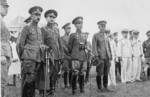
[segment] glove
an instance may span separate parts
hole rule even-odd
[[[7,63],[7,58],[5,56],[1,56],[1,64],[4,65]]]

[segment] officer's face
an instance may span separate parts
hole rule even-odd
[[[78,30],[82,30],[83,26],[83,22],[79,22],[75,24],[76,29]]]
[[[41,13],[34,13],[31,15],[32,21],[39,23],[37,22],[39,22],[41,17]]]
[[[147,34],[148,39],[150,39],[150,33]]]
[[[114,35],[116,36],[113,36],[114,40],[118,40],[118,35]]]
[[[137,35],[133,35],[133,38],[138,39],[139,35],[138,33]]]
[[[47,16],[46,19],[48,23],[54,23],[55,21],[55,17],[53,16]]]
[[[71,27],[67,27],[63,30],[65,30],[65,33],[69,34],[71,31]]]
[[[106,25],[107,24],[101,24],[100,23],[99,28],[101,31],[105,31]]]
[[[8,12],[8,6],[6,5],[1,5],[0,4],[1,8],[0,12],[2,17],[6,16]]]
[[[128,33],[122,33],[123,37],[126,38],[128,37]]]

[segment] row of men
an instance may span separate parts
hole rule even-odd
[[[90,70],[90,62],[91,50],[89,45],[88,47],[87,36],[89,35],[82,32],[83,22],[83,17],[76,17],[72,22],[75,26],[76,32],[69,35],[71,29],[69,23],[68,23],[62,27],[65,30],[66,34],[61,38],[59,34],[59,29],[55,25],[55,20],[58,14],[55,10],[50,10],[46,11],[44,15],[47,22],[47,26],[40,29],[38,26],[38,23],[40,20],[43,9],[37,6],[30,8],[29,13],[31,16],[31,20],[30,24],[25,26],[22,31],[17,42],[17,49],[18,55],[23,64],[21,68],[22,72],[22,97],[34,97],[35,93],[35,88],[40,90],[40,95],[44,96],[45,85],[47,74],[45,74],[47,63],[49,63],[49,75],[48,73],[49,79],[49,85],[50,91],[48,91],[47,95],[54,95],[56,84],[56,82],[58,79],[59,72],[62,68],[64,71],[64,78],[65,86],[68,86],[67,82],[68,74],[70,75],[70,82],[72,89],[72,93],[76,95],[77,87],[77,79],[79,80],[80,92],[84,93],[85,72]],[[135,80],[139,80],[139,76],[137,76],[138,71],[140,64],[139,66],[139,61],[142,56],[142,53],[140,43],[137,39],[139,34],[137,31],[133,31],[134,33],[134,37],[135,41],[131,41],[127,39],[128,31],[126,30],[122,31],[123,39],[118,42],[117,46],[112,44],[111,40],[113,40],[112,36],[107,33],[106,28],[106,21],[98,21],[99,32],[93,36],[92,47],[92,53],[94,57],[96,64],[96,70],[97,74],[96,78],[98,89],[102,91],[108,91],[108,78],[109,71],[112,77],[114,73],[114,69],[109,68],[113,66],[115,59],[117,62],[117,57],[121,62],[121,79],[124,84],[128,81],[132,81],[133,75]],[[2,50],[1,58],[2,74],[2,94],[5,87],[7,78],[8,67],[11,62],[11,48],[8,41],[9,39],[9,33],[7,29],[3,23],[1,32]],[[149,39],[143,43],[143,48],[146,60],[149,60]],[[1,8],[7,9],[8,5],[5,0],[1,4]],[[46,48],[49,55],[49,61],[47,62],[45,60],[45,53]],[[8,13],[2,13],[1,11],[1,16],[3,17]],[[117,47],[117,52],[115,51],[114,47]],[[130,71],[135,70],[134,74]],[[133,46],[138,46],[135,47],[133,51]],[[149,30],[147,34],[149,37]],[[132,62],[136,64],[135,66]],[[88,70],[86,69],[88,65]],[[133,69],[137,67],[138,69]]]

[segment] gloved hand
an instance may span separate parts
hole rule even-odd
[[[7,58],[5,56],[1,56],[1,64],[4,65],[7,63]]]

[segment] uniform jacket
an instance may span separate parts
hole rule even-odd
[[[147,40],[143,42],[143,50],[144,56],[145,58],[149,58],[150,56],[150,40]]]
[[[132,42],[133,56],[136,57],[141,57],[139,56],[143,55],[143,51],[142,44],[140,40],[134,39]]]
[[[69,59],[71,58],[70,55],[68,48],[68,44],[69,36],[71,35],[66,36],[68,35],[65,35],[61,37],[62,44],[64,52],[64,58]]]
[[[1,28],[0,26],[1,32],[0,30],[1,38],[0,36],[1,40],[1,56],[6,56],[4,57],[12,58],[12,50],[11,46],[9,42],[10,36],[10,34],[8,30],[5,25],[5,24],[2,19],[2,17],[0,20],[1,24]]]
[[[69,38],[68,45],[69,53],[70,51],[72,60],[86,61],[87,59],[86,53],[85,50],[86,41],[84,36],[83,33],[84,32],[74,32],[76,33],[72,33]]]
[[[60,37],[59,30],[59,29],[53,27],[53,25],[48,24],[46,27],[42,28],[41,28],[44,40],[44,44],[48,46],[54,53],[54,60],[58,60],[63,58],[63,49]]]
[[[112,59],[112,55],[110,46],[109,39],[106,37],[105,36],[103,33],[99,32],[95,34],[94,35],[92,41],[92,52],[94,56],[99,56],[101,60],[102,59]]]
[[[32,60],[37,62],[41,62],[43,59],[42,53],[41,46],[43,42],[42,38],[42,34],[40,28],[38,28],[38,26],[34,24],[30,24],[30,25],[24,27],[20,35],[19,43],[18,44],[18,48],[17,48],[19,52],[19,56],[21,60]]]
[[[121,39],[122,40],[118,41],[117,50],[117,56],[120,57],[132,57],[133,53],[132,46],[131,45],[131,41],[128,39],[123,39],[125,38]]]

